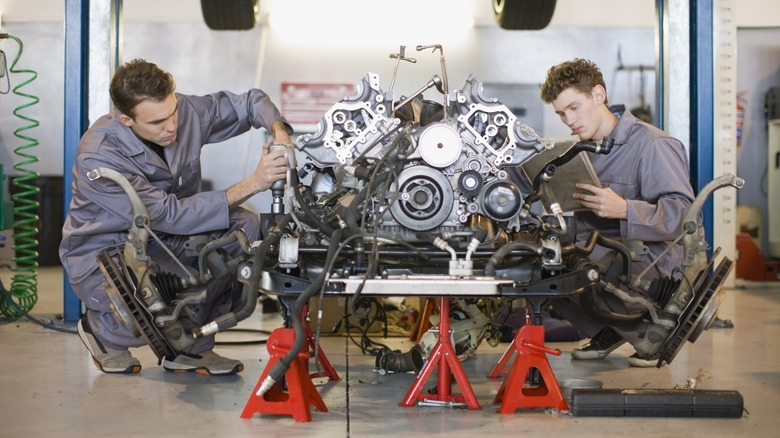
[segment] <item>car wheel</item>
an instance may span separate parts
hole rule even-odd
[[[550,22],[556,6],[556,0],[492,0],[494,15],[497,23],[502,29],[513,30],[537,30],[545,28]]]
[[[259,13],[259,0],[201,0],[201,8],[205,23],[211,30],[247,30],[251,29],[256,25]]]

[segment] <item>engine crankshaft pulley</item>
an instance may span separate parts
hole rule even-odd
[[[453,209],[454,193],[450,182],[442,173],[429,167],[416,166],[405,169],[399,176],[397,185],[398,197],[391,207],[391,213],[398,222],[412,230],[423,231],[431,229],[441,225],[450,215]]]

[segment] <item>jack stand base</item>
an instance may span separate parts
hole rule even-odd
[[[294,329],[278,328],[272,332],[267,341],[267,348],[271,356],[241,415],[241,418],[249,418],[256,413],[291,415],[297,422],[306,422],[311,421],[310,404],[323,412],[329,412],[307,372],[308,353],[300,353],[285,374],[283,382],[275,382],[271,388],[262,395],[258,395],[259,390],[274,365],[288,353],[294,342]],[[286,392],[281,386],[286,383]]]
[[[310,378],[327,377],[331,381],[340,381],[340,378],[335,370],[327,358],[323,349],[317,345],[315,336],[307,320],[308,310],[309,306],[307,302],[303,309],[303,313],[304,328],[307,340],[306,344],[311,351],[316,351],[316,357],[317,361],[322,368],[321,372],[308,373]]]
[[[407,407],[413,406],[418,402],[428,405],[440,406],[464,406],[470,409],[477,410],[481,408],[458,359],[450,338],[449,303],[449,297],[441,297],[440,310],[439,334],[438,339],[410,390],[400,405]],[[438,365],[438,382],[436,394],[421,396],[420,393],[431,374]],[[450,393],[451,376],[454,376],[456,382],[461,390],[462,395],[454,395]]]
[[[568,410],[568,406],[558,384],[547,359],[546,354],[561,355],[560,351],[544,347],[544,325],[525,325],[518,332],[513,342],[518,354],[510,371],[499,390],[494,400],[494,404],[501,403],[500,414],[512,413],[519,408],[554,408],[560,411]],[[526,387],[526,379],[534,369],[538,371],[541,381],[538,386]],[[508,358],[512,354],[508,351],[504,356]]]

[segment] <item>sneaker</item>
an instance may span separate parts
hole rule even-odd
[[[141,364],[127,349],[123,350],[113,349],[104,345],[93,334],[90,326],[85,318],[81,318],[77,324],[77,331],[81,340],[91,354],[93,361],[97,368],[106,373],[110,373],[131,374],[140,372],[141,368]]]
[[[628,362],[630,366],[635,367],[642,368],[657,367],[659,359],[646,359],[639,357],[637,353],[635,353],[628,357]]]
[[[179,373],[189,372],[193,372],[204,375],[232,375],[244,370],[244,365],[240,361],[223,357],[217,354],[210,349],[199,354],[191,354],[181,353],[173,358],[166,358],[163,362],[163,366],[166,370]]]
[[[606,327],[592,337],[589,343],[573,350],[571,354],[572,358],[582,360],[591,360],[604,358],[627,341],[610,327]]]

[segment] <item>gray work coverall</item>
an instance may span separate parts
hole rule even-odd
[[[619,120],[610,137],[614,139],[614,146],[609,154],[587,153],[602,187],[609,188],[627,201],[627,218],[622,220],[601,218],[590,211],[579,211],[575,213],[578,245],[584,244],[590,232],[595,230],[605,237],[621,241],[640,240],[648,247],[649,253],[645,260],[632,263],[632,273],[638,274],[644,270],[650,262],[660,258],[655,266],[642,278],[649,280],[663,276],[671,276],[674,268],[682,261],[683,250],[679,243],[661,258],[661,254],[680,233],[682,219],[695,197],[690,183],[688,155],[683,144],[660,129],[639,120],[626,109],[622,114],[618,114]],[[578,305],[567,299],[550,300],[555,309],[587,337],[592,337],[603,328],[604,324],[588,317]],[[598,245],[590,257],[594,260],[600,260],[608,250]],[[635,334],[616,330],[630,342],[637,340]]]
[[[101,167],[112,169],[127,177],[149,211],[150,227],[187,266],[196,267],[198,261],[184,257],[184,245],[188,236],[202,234],[220,237],[240,228],[246,232],[250,242],[258,239],[259,219],[256,214],[242,208],[229,208],[225,190],[201,192],[201,148],[206,144],[217,143],[246,132],[251,128],[265,128],[269,133],[274,122],[283,121],[289,134],[292,129],[266,94],[260,90],[254,89],[239,95],[225,91],[203,96],[176,94],[178,105],[178,129],[176,142],[164,148],[165,161],[121,122],[117,111],[98,119],[81,138],[73,171],[72,198],[64,223],[59,255],[74,291],[86,307],[90,325],[95,336],[111,348],[119,349],[141,346],[147,343],[141,338],[136,338],[117,319],[110,309],[110,300],[106,291],[109,286],[97,263],[96,256],[105,249],[116,256],[116,245],[123,245],[131,225],[132,207],[126,194],[116,183],[103,177],[91,182],[86,176],[88,171]],[[216,281],[209,285],[209,300],[196,306],[196,323],[203,324],[231,310],[230,284]],[[154,240],[150,240],[146,252],[165,271],[182,275],[180,268],[166,255]],[[213,336],[200,339],[190,352],[194,354],[213,348]],[[240,250],[237,245],[232,250],[235,256]]]

